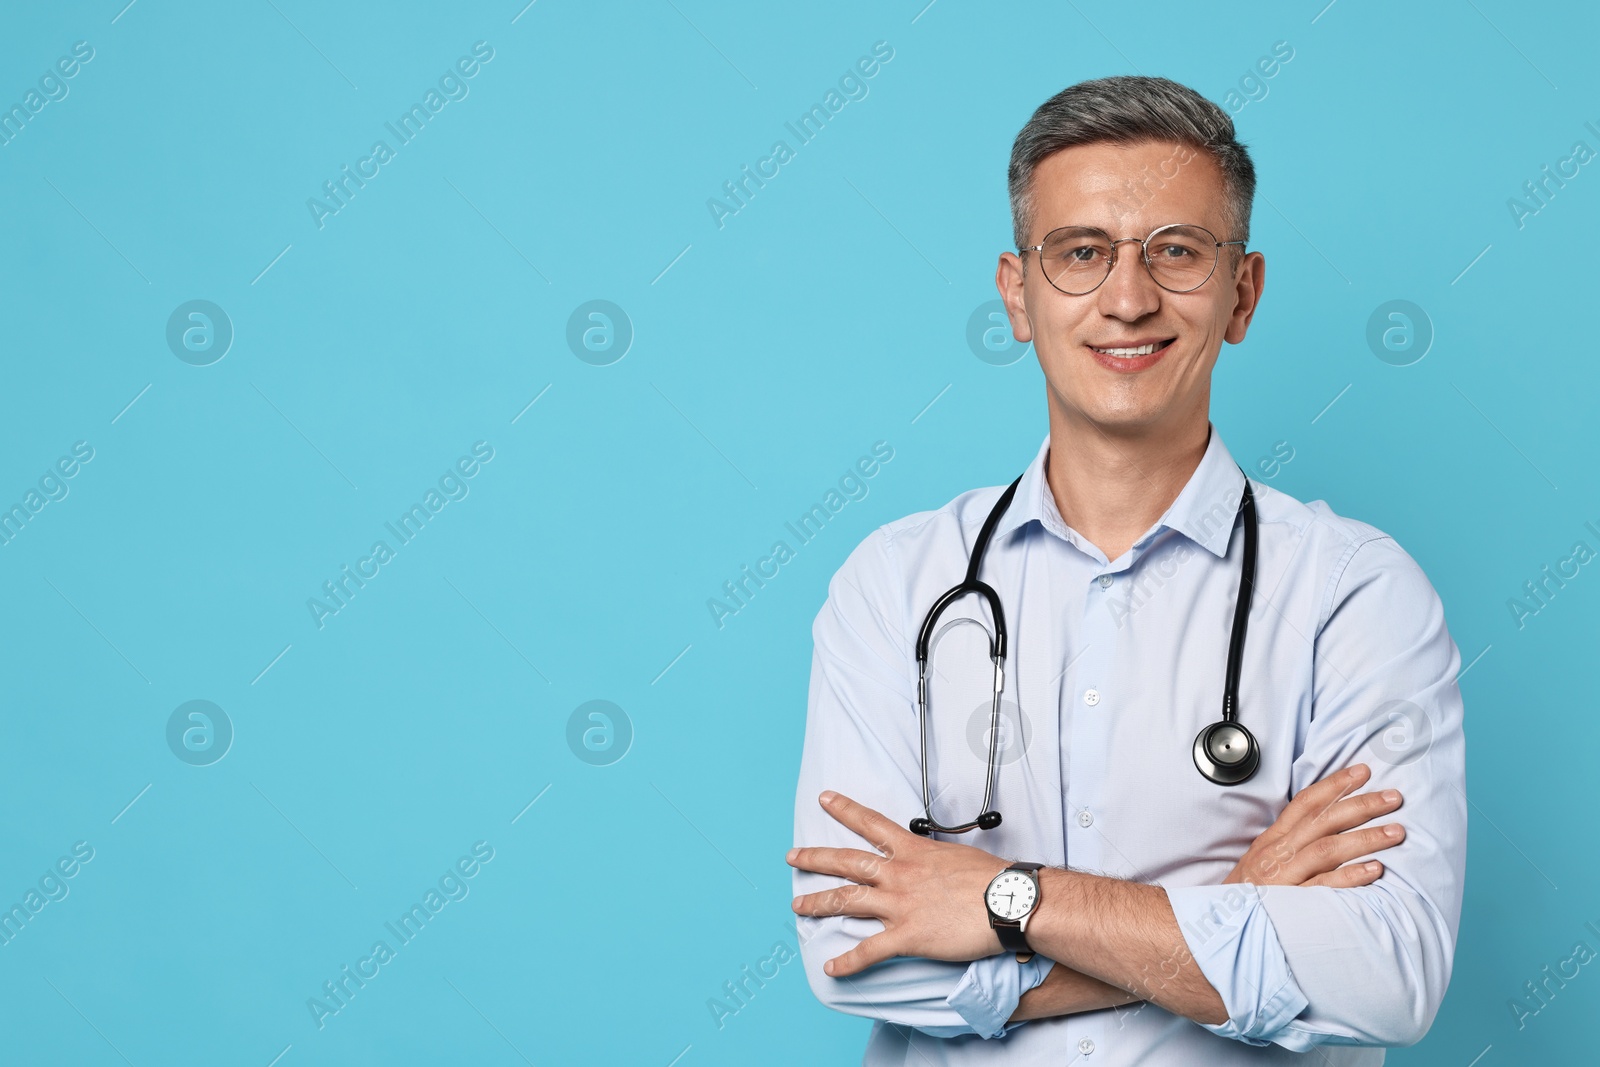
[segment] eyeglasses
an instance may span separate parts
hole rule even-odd
[[[1191,292],[1205,283],[1214,271],[1222,245],[1244,245],[1246,241],[1218,241],[1210,231],[1197,225],[1171,224],[1154,229],[1145,239],[1127,238],[1114,240],[1102,230],[1092,227],[1066,226],[1050,231],[1040,245],[1025,247],[1018,251],[1038,251],[1043,276],[1058,290],[1069,295],[1084,295],[1096,289],[1109,275],[1116,263],[1116,246],[1129,241],[1141,244],[1142,259],[1152,279],[1165,290],[1178,293]]]

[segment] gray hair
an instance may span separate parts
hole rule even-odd
[[[1133,144],[1151,142],[1173,142],[1208,153],[1220,167],[1224,185],[1223,215],[1230,232],[1219,239],[1247,240],[1255,183],[1254,167],[1246,147],[1236,138],[1232,118],[1220,107],[1188,87],[1162,77],[1112,76],[1073,84],[1039,106],[1014,141],[1007,173],[1016,248],[1024,248],[1034,221],[1032,180],[1035,167],[1050,154],[1068,147],[1096,143]],[[1237,261],[1240,246],[1229,246]],[[1139,195],[1139,187],[1131,186],[1132,195]]]

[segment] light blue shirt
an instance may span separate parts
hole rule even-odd
[[[1164,886],[1190,952],[1229,1010],[1226,1023],[1206,1026],[1147,1003],[1006,1025],[1020,995],[1041,982],[1053,962],[1001,954],[967,964],[897,956],[850,978],[828,978],[821,965],[883,927],[862,917],[797,918],[807,979],[826,1006],[874,1019],[864,1065],[1174,1065],[1305,1062],[1312,1046],[1393,1046],[1417,1042],[1432,1022],[1450,977],[1463,888],[1467,821],[1458,655],[1439,598],[1417,563],[1382,531],[1253,482],[1260,531],[1255,595],[1242,662],[1240,717],[1261,742],[1261,767],[1247,783],[1223,788],[1200,777],[1190,754],[1196,733],[1220,717],[1225,660],[1240,575],[1243,476],[1213,427],[1203,459],[1169,510],[1114,562],[1062,520],[1043,474],[1050,441],[1042,443],[987,551],[980,575],[1001,597],[1009,634],[996,798],[1000,827],[952,837],[1003,856]],[[871,848],[821,810],[816,796],[831,787],[905,824],[922,813],[913,643],[929,605],[964,575],[970,547],[1003,485],[965,492],[938,510],[910,515],[873,531],[837,571],[813,627],[814,654],[795,818],[795,845]],[[1405,841],[1380,854],[1386,871],[1372,886],[1343,889],[1218,884],[1299,789],[1359,761],[1374,771],[1365,790],[1400,789]],[[969,821],[981,808],[990,700],[987,609],[972,595],[947,608],[930,651],[929,756],[936,820]],[[1317,1064],[1381,1064],[1380,1048],[1321,1048]],[[847,883],[840,878],[795,871],[796,895]]]

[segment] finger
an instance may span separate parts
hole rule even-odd
[[[1303,886],[1319,886],[1337,888],[1352,888],[1370,884],[1378,879],[1383,871],[1383,863],[1376,861],[1347,864],[1302,883]]]
[[[1404,828],[1395,822],[1391,824],[1322,837],[1300,851],[1291,863],[1285,865],[1292,885],[1328,872],[1345,863],[1392,847],[1404,841]]]
[[[846,977],[856,974],[874,964],[898,955],[887,930],[866,938],[846,953],[824,962],[824,972],[833,977]]]
[[[1285,808],[1268,832],[1288,845],[1295,852],[1307,847],[1328,832],[1322,823],[1330,810],[1351,792],[1369,780],[1371,772],[1367,764],[1356,764],[1344,770],[1331,774],[1300,791]]]
[[[845,796],[829,790],[822,793],[819,798],[821,804],[830,815],[842,824],[853,830],[889,858],[893,858],[893,846],[903,838],[913,836],[908,829],[900,826],[880,813]]]
[[[1308,818],[1315,818],[1352,791],[1364,784],[1370,777],[1370,768],[1365,764],[1356,764],[1344,770],[1330,775],[1316,782],[1297,793],[1279,818],[1280,823],[1286,819],[1298,823]]]
[[[1356,827],[1399,809],[1403,802],[1403,797],[1399,790],[1390,788],[1347,796],[1329,807],[1316,823],[1322,831],[1342,832]]]
[[[792,909],[796,914],[814,917],[820,917],[842,915],[883,918],[878,909],[878,895],[869,886],[849,885],[795,897],[792,902]]]
[[[798,869],[816,873],[844,877],[859,883],[873,885],[885,861],[882,856],[857,849],[815,847],[793,848],[786,856],[786,862]]]

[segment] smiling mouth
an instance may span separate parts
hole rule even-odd
[[[1174,342],[1176,338],[1170,338],[1163,341],[1149,343],[1135,347],[1106,347],[1088,346],[1092,350],[1101,354],[1121,358],[1134,358],[1152,354],[1165,348]]]

